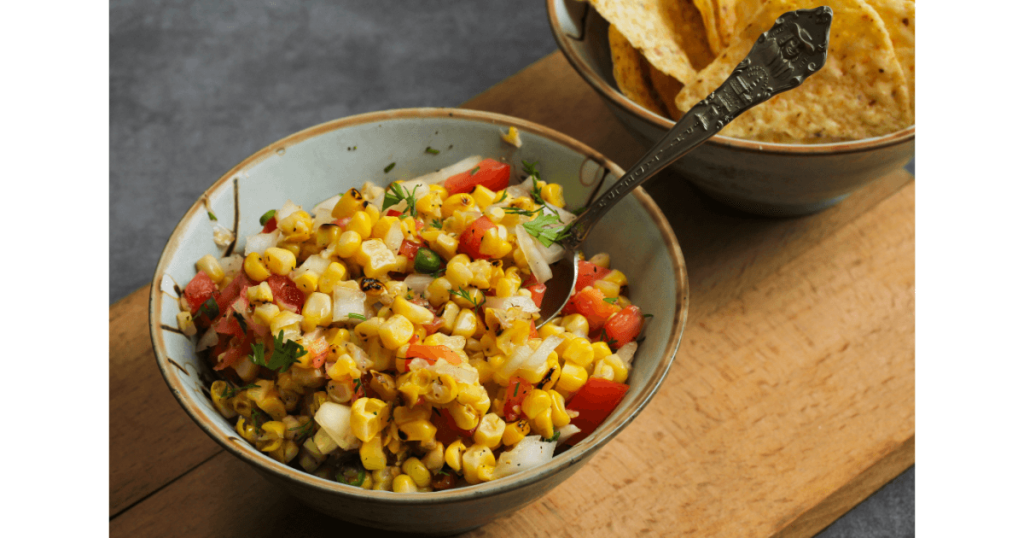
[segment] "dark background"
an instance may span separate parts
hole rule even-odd
[[[348,115],[392,108],[458,105],[556,50],[542,2],[360,1],[157,1],[125,0],[110,3],[110,304],[150,282],[161,250],[178,220],[211,183],[254,151],[303,128]],[[914,470],[913,466],[819,534],[819,538],[903,537],[914,536]]]

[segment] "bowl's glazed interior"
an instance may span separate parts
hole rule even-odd
[[[616,206],[594,230],[584,247],[585,253],[609,252],[613,265],[628,275],[630,299],[653,315],[633,364],[629,392],[611,417],[592,435],[544,466],[505,479],[454,490],[409,495],[358,489],[319,478],[270,459],[236,436],[232,423],[219,416],[207,394],[213,373],[195,354],[193,341],[176,330],[177,298],[182,288],[195,274],[194,262],[207,253],[218,255],[243,251],[245,236],[260,232],[259,217],[268,209],[280,207],[288,198],[306,208],[368,180],[381,185],[431,172],[470,155],[491,156],[518,165],[522,160],[537,161],[543,179],[563,184],[569,209],[584,205],[623,173],[621,169],[590,148],[541,126],[500,115],[452,109],[408,109],[367,114],[326,123],[295,134],[261,150],[231,170],[206,191],[176,227],[157,265],[150,303],[151,332],[158,365],[174,395],[198,425],[226,449],[310,505],[333,516],[369,526],[414,532],[447,533],[468,529],[516,509],[558,484],[634,418],[656,391],[671,364],[680,341],[688,303],[687,280],[681,252],[669,224],[646,193],[639,190]],[[225,249],[214,244],[212,230],[216,223],[232,229],[238,240]],[[510,125],[519,127],[524,145],[518,149],[500,141],[499,132]],[[437,506],[462,506],[459,514],[436,510]],[[396,505],[407,512],[400,522],[393,517]],[[426,152],[427,146],[441,150],[437,156]],[[217,222],[209,221],[208,212],[216,214]]]

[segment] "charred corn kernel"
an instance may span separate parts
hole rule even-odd
[[[446,219],[452,216],[457,211],[463,211],[475,207],[476,203],[473,197],[466,193],[450,195],[442,204],[441,209],[442,216]]]
[[[351,219],[346,226],[346,231],[352,231],[358,234],[361,240],[365,241],[370,238],[372,229],[372,224],[370,216],[365,211],[359,211],[352,215]]]
[[[339,238],[343,231],[337,224],[331,223],[319,225],[316,231],[315,238],[315,244],[318,250],[323,250],[335,242]]]
[[[543,200],[552,205],[559,208],[565,208],[565,201],[563,193],[563,187],[559,184],[553,183],[549,183],[541,188],[541,195]]]
[[[519,442],[530,433],[530,427],[528,422],[525,418],[519,421],[506,423],[502,437],[502,443],[507,446],[513,446]]]
[[[595,355],[593,347],[587,339],[582,337],[577,337],[569,339],[558,347],[559,356],[566,361],[585,367],[592,363]]]
[[[343,328],[330,328],[323,334],[329,346],[337,346],[340,350],[344,345],[350,341],[350,335],[348,330]],[[332,351],[332,355],[336,356],[338,354]]]
[[[511,252],[513,247],[511,243],[501,238],[497,228],[491,228],[484,234],[479,249],[481,253],[493,258],[503,258]]]
[[[446,259],[450,259],[455,256],[458,246],[458,240],[447,234],[441,233],[431,245],[431,249],[438,253]]]
[[[581,337],[585,337],[589,334],[590,328],[586,317],[580,314],[571,314],[562,318],[562,326],[565,327],[566,331]]]
[[[601,292],[607,298],[616,298],[620,295],[621,287],[617,284],[604,280],[598,280],[593,283],[593,287]]]
[[[623,286],[629,285],[626,277],[621,271],[617,270],[612,270],[609,274],[604,276],[603,280]]]
[[[494,455],[490,448],[479,444],[474,444],[466,450],[463,456],[463,460],[462,464],[464,477],[469,484],[475,484],[491,480],[493,476],[495,461]]]
[[[261,428],[262,432],[257,439],[257,448],[265,452],[270,452],[280,447],[284,439],[284,435],[285,427],[284,423],[277,421],[268,421],[263,424]]]
[[[272,321],[280,312],[279,307],[275,304],[268,303],[255,307],[253,315],[256,322],[266,326],[270,326]]]
[[[562,367],[561,374],[555,389],[565,395],[572,394],[580,389],[585,383],[588,376],[585,368],[567,361]]]
[[[515,208],[523,210],[529,212],[535,211],[537,207],[533,200],[529,197],[524,196],[520,196],[513,199],[509,202],[509,206]]]
[[[298,455],[299,451],[298,445],[293,440],[285,440],[278,449],[271,452],[269,456],[282,463],[288,463]]]
[[[386,465],[386,456],[384,453],[380,435],[363,442],[359,450],[360,458],[362,464],[365,469],[372,471],[377,471],[385,469]]]
[[[365,443],[377,435],[387,423],[389,412],[389,405],[383,401],[375,398],[368,398],[364,397],[356,400],[351,407],[351,430],[353,435]]]
[[[305,271],[292,280],[296,285],[304,294],[308,295],[316,291],[319,279],[317,275],[311,271]]]
[[[271,274],[261,256],[257,252],[253,252],[247,255],[243,264],[243,268],[247,276],[253,280],[262,282],[266,280]]]
[[[412,457],[403,462],[402,467],[403,472],[413,480],[418,487],[426,487],[430,482],[431,476],[430,472],[424,463],[418,458]]]
[[[469,431],[477,426],[480,419],[473,408],[469,405],[453,402],[447,408],[457,426],[461,429]]]
[[[323,293],[331,294],[335,286],[339,283],[348,279],[348,271],[344,264],[336,262],[331,262],[329,266],[319,278],[317,284],[317,290]]]
[[[246,293],[248,299],[250,303],[271,303],[273,300],[273,294],[271,289],[266,282],[262,282],[258,285],[247,288]]]
[[[379,396],[387,401],[394,401],[398,396],[397,386],[393,377],[386,373],[374,371],[371,374],[371,380],[369,384],[372,390]]]
[[[604,268],[608,268],[610,264],[610,256],[606,253],[603,252],[596,254],[590,258],[589,262],[600,267]]]
[[[462,472],[462,458],[466,450],[466,447],[461,439],[456,439],[445,449],[444,456],[445,463],[456,472]]]
[[[399,218],[395,216],[382,216],[372,227],[370,237],[374,238],[383,239],[388,233],[391,230],[392,226],[399,223]]]
[[[332,210],[331,216],[335,219],[350,217],[362,209],[367,205],[363,196],[357,189],[353,188],[344,194]]]
[[[550,336],[557,335],[564,336],[566,331],[564,327],[556,324],[552,321],[552,322],[547,323],[538,329],[538,333],[542,339],[546,339]]]
[[[561,374],[561,366],[557,358],[557,354],[554,354],[556,358],[552,361],[549,360],[547,365],[548,369],[543,376],[542,379],[540,389],[548,390],[554,389]]]
[[[393,414],[395,423],[401,425],[417,421],[430,420],[432,412],[430,406],[421,404],[416,406],[408,407],[404,406],[395,408]],[[422,384],[425,386],[429,383],[429,379]]]
[[[378,335],[381,326],[384,322],[378,317],[373,317],[356,325],[353,329],[354,334],[362,340],[364,341],[374,336]]]
[[[404,297],[400,296],[393,301],[392,309],[395,313],[403,316],[410,321],[415,324],[421,325],[429,323],[434,320],[434,313],[424,307],[411,302],[407,300]]]
[[[292,331],[298,331],[299,325],[303,320],[303,316],[289,311],[282,311],[270,321],[271,334],[277,335],[279,332],[284,331],[288,333]]]
[[[353,256],[358,250],[363,240],[362,236],[357,231],[347,230],[341,234],[333,244],[333,250],[334,254],[342,258],[348,258]]]
[[[456,318],[452,334],[456,336],[461,336],[468,338],[475,334],[477,327],[477,316],[472,310],[466,309],[462,309]]]
[[[491,279],[496,267],[492,265],[490,261],[481,259],[474,261],[469,264],[469,268],[473,275],[470,284],[482,290],[490,288]]]
[[[311,216],[305,211],[299,210],[292,213],[277,223],[278,228],[288,241],[299,243],[303,242],[311,238],[313,233],[313,222]]]
[[[197,270],[205,272],[210,277],[213,282],[218,283],[222,281],[225,275],[224,271],[217,258],[216,258],[209,254],[207,254],[198,260],[196,264]]]
[[[291,252],[282,248],[270,247],[265,250],[264,257],[266,261],[266,265],[270,272],[277,275],[288,275],[290,271],[294,270],[296,266],[296,256]]]
[[[392,491],[399,493],[412,493],[417,491],[417,486],[413,479],[408,475],[404,474],[400,474],[394,478],[392,486]]]
[[[415,328],[412,323],[404,315],[396,314],[387,319],[379,329],[379,336],[383,345],[390,350],[395,350],[404,344],[408,343],[412,338]]]
[[[268,396],[268,397],[261,399],[256,402],[258,407],[269,415],[275,420],[279,420],[287,415],[287,410],[283,402],[279,396]]]
[[[535,432],[546,438],[551,438],[554,434],[554,426],[552,416],[552,409],[549,407],[532,419],[532,425]]]
[[[603,341],[599,341],[591,343],[591,346],[594,352],[594,360],[599,360],[612,354],[611,350],[607,343]]]
[[[517,128],[513,126],[510,126],[508,132],[500,134],[501,139],[507,143],[517,148],[522,146],[522,141]]]
[[[359,377],[361,374],[354,359],[348,354],[343,354],[327,368],[327,376],[336,381],[347,381]]]
[[[476,185],[470,194],[475,201],[475,205],[481,208],[485,208],[492,205],[497,196],[495,192],[482,185]]]
[[[523,411],[526,416],[531,419],[535,418],[546,409],[550,409],[552,403],[552,399],[549,393],[543,390],[531,390],[523,401],[522,406]]]
[[[186,311],[177,313],[176,318],[177,324],[181,332],[187,336],[192,336],[196,334],[197,330],[191,314]]]
[[[393,252],[378,238],[362,242],[355,256],[356,262],[360,264],[363,268],[365,275],[371,278],[380,278],[384,276],[389,272],[397,269],[397,260]]]
[[[240,416],[236,422],[235,429],[239,436],[246,440],[251,444],[256,444],[257,434],[255,427],[252,422],[248,421],[243,417]]]
[[[451,294],[451,300],[458,306],[467,309],[475,308],[476,306],[481,304],[485,301],[485,297],[482,291],[478,289],[470,287],[471,288],[461,290],[470,297],[467,299],[461,295]]]
[[[479,425],[473,435],[474,444],[485,446],[491,449],[494,449],[501,445],[505,427],[505,423],[496,413],[487,413],[481,420]]]
[[[409,441],[428,441],[433,440],[436,433],[436,427],[428,420],[418,420],[399,425],[399,430],[405,434],[405,439]]]
[[[330,296],[324,293],[316,292],[312,292],[307,298],[303,307],[302,312],[303,319],[302,324],[302,329],[307,332],[314,330],[318,326],[328,326],[332,321],[332,301]]]
[[[423,397],[428,403],[439,406],[449,403],[459,395],[460,391],[459,385],[451,375],[447,374],[442,374],[432,381],[428,391]]]
[[[415,205],[416,210],[419,215],[423,217],[428,217],[437,218],[441,216],[441,208],[442,202],[439,193],[435,192],[429,192],[418,200]]]
[[[459,306],[452,301],[448,301],[444,306],[440,316],[445,324],[441,327],[444,331],[450,334],[455,326],[455,322],[460,311]]]
[[[212,383],[210,389],[210,395],[216,409],[226,418],[232,418],[238,414],[231,405],[230,398],[227,398],[228,392],[228,385],[224,380],[219,380]]]
[[[542,362],[528,368],[522,367],[516,370],[516,375],[524,378],[528,382],[532,384],[536,384],[541,382],[549,371],[550,367],[546,362]],[[557,354],[553,353],[556,362],[557,360]]]
[[[593,371],[590,377],[612,381],[615,376],[614,369],[606,362],[606,358],[594,364]]]
[[[552,402],[551,409],[553,426],[559,428],[568,424],[571,420],[566,410],[565,401],[563,395],[554,390],[547,391],[551,398]]]

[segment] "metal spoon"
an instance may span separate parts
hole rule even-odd
[[[577,250],[594,226],[620,199],[721,130],[738,115],[780,93],[795,88],[824,65],[828,48],[829,34],[833,13],[829,7],[824,6],[811,10],[797,10],[782,14],[771,29],[760,36],[749,53],[721,86],[687,112],[673,128],[631,168],[569,226],[561,243],[566,255],[552,266],[552,277],[545,283],[547,287],[540,309],[541,325],[558,315],[573,293],[577,276]]]

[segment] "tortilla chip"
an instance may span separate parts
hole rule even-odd
[[[646,61],[642,56],[617,29],[615,25],[609,25],[609,43],[612,55],[613,75],[620,90],[626,97],[643,107],[659,115],[667,115],[655,93],[647,72]]]
[[[869,138],[897,131],[913,123],[906,80],[884,26],[880,19],[863,0],[768,0],[746,28],[737,34],[732,44],[690,84],[683,88],[675,101],[679,110],[688,110],[722,84],[751,49],[757,38],[772,27],[780,14],[797,9],[811,9],[823,4],[830,6],[834,12],[828,56],[825,66],[796,89],[780,94],[740,115],[722,130],[722,135],[782,143],[821,143]]]
[[[730,44],[735,37],[749,24],[753,16],[763,7],[765,0],[718,0],[718,13],[717,17],[720,22],[720,30],[723,42]]]
[[[716,20],[716,10],[712,0],[692,0],[695,6],[701,14],[707,38],[710,48],[716,57],[725,47],[722,42],[718,29],[719,27]]]
[[[682,83],[650,66],[649,73],[650,79],[657,95],[667,112],[669,117],[677,121],[681,118],[682,114],[675,104],[675,99],[683,87]]]
[[[868,4],[872,6],[881,18],[889,34],[897,58],[907,82],[912,116],[914,114],[915,102],[915,2],[911,0],[867,0]]]
[[[683,3],[678,0],[647,0],[640,2],[625,0],[590,0],[591,5],[612,25],[657,69],[684,83],[696,77],[696,71],[687,53],[683,37],[695,33],[688,19],[683,14]]]

